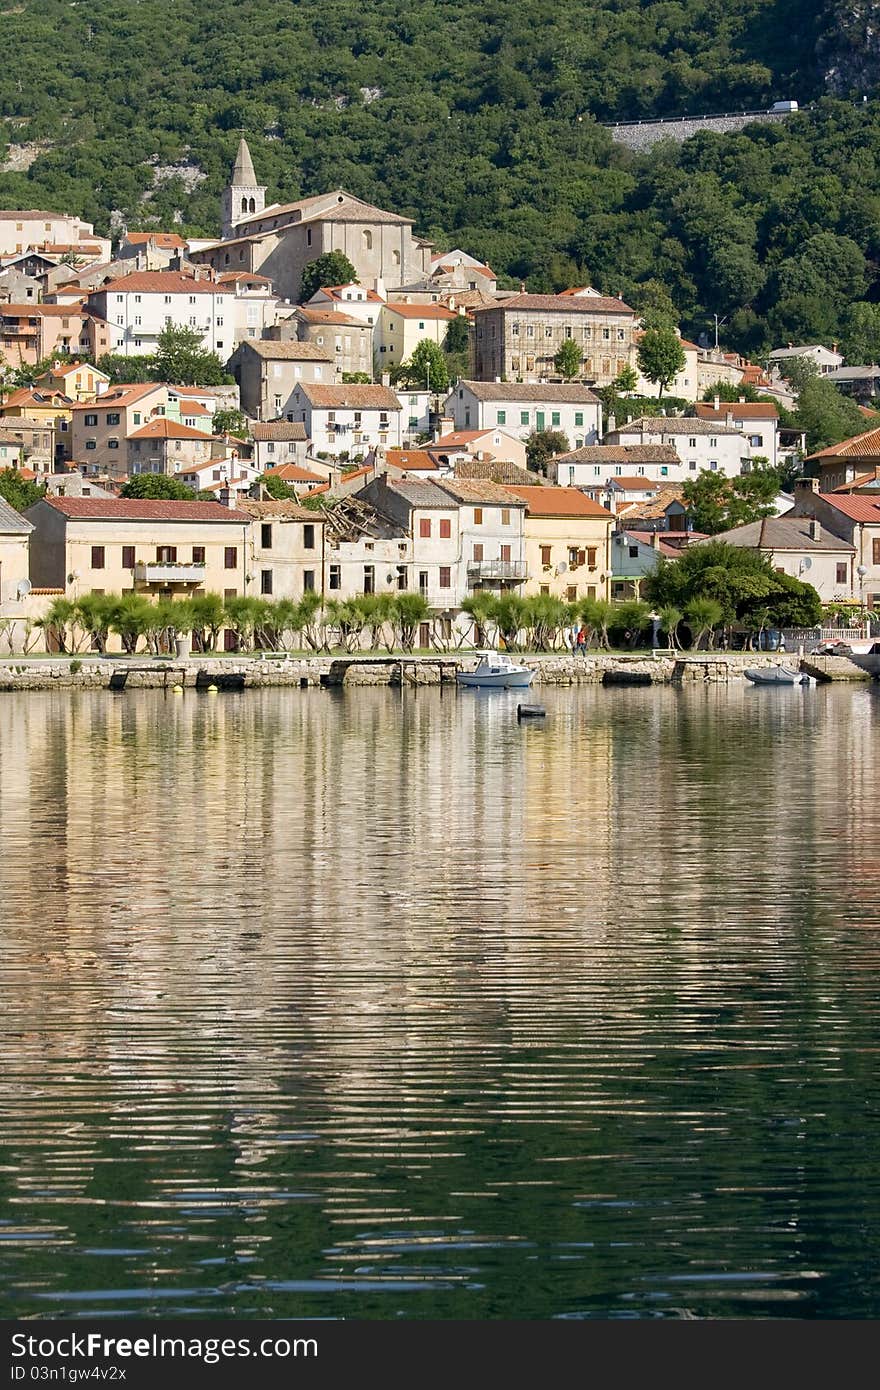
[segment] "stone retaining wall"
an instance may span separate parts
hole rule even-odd
[[[648,121],[610,126],[606,127],[615,143],[623,144],[634,150],[643,151],[664,139],[683,142],[704,131],[727,133],[740,131],[747,125],[757,121],[772,122],[786,119],[791,113],[787,112],[763,112],[720,115],[677,120]]]

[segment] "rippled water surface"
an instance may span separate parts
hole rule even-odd
[[[440,1318],[666,1316],[877,1317],[880,1313],[880,777],[880,691],[736,689],[541,692],[548,720],[517,725],[515,692],[269,691],[244,695],[0,695],[0,864],[3,1030],[0,1075],[0,1314],[19,1317],[152,1316]]]

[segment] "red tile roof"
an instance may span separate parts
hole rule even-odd
[[[812,459],[880,458],[880,426],[817,452],[808,458]]]
[[[423,450],[387,450],[386,459],[389,465],[408,471],[418,470],[433,471],[437,466],[431,454]]]
[[[766,419],[771,420],[778,419],[778,411],[775,404],[763,402],[737,402],[733,403],[720,401],[718,410],[708,403],[696,403],[695,408],[695,416],[699,419],[724,422],[728,413],[733,417],[734,421]]]
[[[530,514],[550,517],[595,518],[611,520],[613,515],[578,489],[552,486],[524,486],[506,485],[507,490],[526,503]]]
[[[458,317],[457,313],[437,303],[423,304],[414,304],[398,302],[385,304],[387,310],[407,319],[435,319],[450,321]]]
[[[822,498],[834,509],[853,520],[880,525],[880,501],[870,496],[854,494],[842,495],[836,494],[821,494]]]
[[[532,294],[522,293],[482,309],[475,309],[474,313],[485,312],[490,308],[495,309],[500,308],[506,311],[515,310],[532,310],[544,312],[574,313],[599,313],[614,312],[634,315],[635,311],[629,306],[617,298],[604,296],[587,296]]]
[[[197,440],[208,443],[212,437],[204,432],[192,427],[164,416],[159,416],[127,435],[129,439],[164,439]]]
[[[127,293],[131,292],[173,294],[194,294],[227,295],[233,293],[229,287],[210,281],[198,279],[179,271],[144,271],[130,273],[99,287],[91,292],[91,296],[107,293]]]
[[[218,523],[229,522],[240,524],[250,522],[248,517],[216,502],[178,501],[135,499],[117,499],[46,497],[42,502],[71,519],[87,519],[117,521],[191,522],[195,523],[208,522]]]
[[[145,245],[151,242],[162,249],[185,249],[186,243],[179,235],[160,232],[129,232],[125,238],[125,242],[130,245]]]
[[[285,482],[322,483],[326,481],[324,477],[291,463],[286,463],[266,470],[265,476],[275,477]]]

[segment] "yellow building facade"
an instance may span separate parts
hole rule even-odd
[[[578,602],[589,598],[608,599],[610,592],[610,537],[614,521],[612,514],[575,488],[531,486],[510,486],[506,489],[526,504],[524,531],[528,577],[524,590],[525,595],[547,594],[567,602]]]

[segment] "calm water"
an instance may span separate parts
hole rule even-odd
[[[152,1316],[443,1318],[665,1316],[877,1317],[880,1313],[880,754],[880,690],[546,691],[547,723],[516,725],[516,694],[272,691],[240,695],[0,696],[0,865],[3,1031],[0,1077],[0,1315],[21,1317]]]

